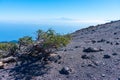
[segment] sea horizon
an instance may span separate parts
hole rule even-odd
[[[72,33],[76,31],[77,30],[91,26],[92,24],[84,24],[86,23],[82,24],[84,23],[78,24],[32,24],[28,23],[30,24],[18,23],[0,23],[0,37],[1,35],[0,40],[0,42],[4,41],[8,41],[17,40],[22,37],[25,36],[30,36],[34,39],[35,39],[36,33],[37,30],[40,29],[44,30],[45,31],[51,28],[52,29],[56,31],[58,33],[63,34]],[[97,25],[98,24],[93,24],[93,25]]]

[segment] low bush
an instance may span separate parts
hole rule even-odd
[[[26,46],[33,43],[32,37],[27,36],[23,36],[25,37],[19,38],[18,42],[19,46],[19,50],[21,47],[22,46]]]
[[[60,48],[64,47],[70,42],[71,38],[70,34],[62,35],[55,32],[54,30],[50,29],[46,31],[40,30],[37,31],[37,38],[38,39],[34,40],[31,38],[33,37],[25,36],[21,38],[20,37],[17,44],[15,43],[0,43],[0,50],[7,51],[9,52],[9,56],[14,55],[16,52],[17,54],[15,56],[19,58],[24,58],[19,56],[25,55],[25,56],[29,56],[32,61],[32,58],[38,58],[45,61],[48,60],[51,54],[56,52],[58,48]],[[30,58],[26,58],[24,59],[28,59]],[[21,59],[24,61],[26,60]],[[20,52],[20,55],[19,54]]]
[[[0,50],[7,51],[11,50],[9,49],[15,49],[13,50],[17,49],[17,44],[13,43],[0,43]]]
[[[70,42],[71,38],[71,36],[69,34],[65,35],[61,35],[55,32],[54,30],[50,29],[45,32],[41,30],[38,30],[37,32],[38,36],[37,34],[37,39],[40,43],[42,49],[43,48],[46,52],[47,53],[51,53],[55,50],[57,50],[57,49],[65,46]]]

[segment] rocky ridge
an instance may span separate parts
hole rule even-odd
[[[36,61],[37,62],[33,62],[26,65],[18,66],[20,67],[15,67],[14,63],[12,63],[7,65],[6,64],[4,69],[0,69],[0,80],[120,80],[120,21],[112,21],[112,22],[95,26],[91,26],[87,28],[79,30],[71,34],[72,36],[72,40],[70,44],[69,44],[64,48],[60,49],[57,53],[61,56],[60,60],[44,66],[40,63]]]

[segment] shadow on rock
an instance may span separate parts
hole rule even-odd
[[[47,71],[51,68],[44,63],[39,62],[41,61],[35,60],[35,61],[31,61],[31,62],[20,65],[17,66],[12,69],[11,69],[10,73],[12,77],[16,80],[24,80],[22,79],[28,80],[32,79],[37,76],[40,76],[47,73]]]

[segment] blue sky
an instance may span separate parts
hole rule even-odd
[[[41,29],[45,30],[49,28],[51,28],[55,30],[60,33],[70,33],[75,31],[79,29],[87,27],[91,25],[95,25],[107,22],[109,21],[118,20],[120,19],[120,0],[0,0],[0,41],[4,41],[17,40],[17,39],[26,35],[31,36],[35,36],[35,34],[34,34],[36,30]]]
[[[0,22],[11,22],[16,23],[20,22],[25,23],[31,23],[36,24],[43,23],[65,23],[69,24],[74,23],[100,23],[113,20],[117,20],[120,19],[120,0],[0,0]]]

